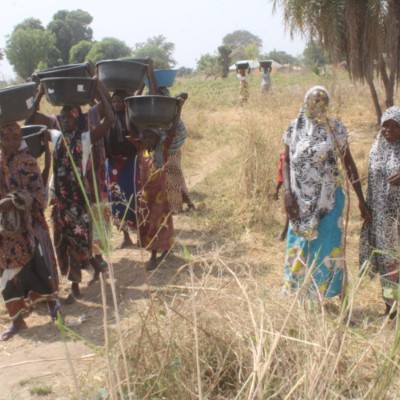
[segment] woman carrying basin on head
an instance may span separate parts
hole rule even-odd
[[[156,128],[146,128],[138,135],[135,127],[130,126],[130,133],[133,135],[129,138],[136,145],[138,149],[140,169],[140,181],[141,185],[140,194],[138,222],[139,238],[139,245],[144,248],[151,251],[151,256],[146,266],[147,271],[155,270],[165,258],[171,249],[173,242],[173,226],[172,215],[168,199],[167,186],[167,175],[165,167],[168,160],[168,150],[177,132],[176,128],[180,119],[181,109],[185,100],[178,96],[179,101],[177,111],[173,122],[168,130]],[[157,258],[157,252],[161,252],[160,258]]]
[[[88,267],[92,254],[92,224],[88,207],[89,195],[86,183],[86,168],[89,157],[91,144],[103,139],[114,121],[114,117],[108,100],[104,94],[104,90],[99,90],[100,81],[96,81],[96,90],[103,104],[105,111],[105,119],[95,128],[84,132],[79,124],[79,110],[73,106],[64,106],[61,110],[60,116],[61,134],[53,140],[53,162],[54,194],[52,215],[54,230],[54,243],[56,250],[58,264],[62,274],[67,275],[72,284],[70,294],[65,303],[70,303],[81,296],[79,287],[82,277],[81,270]]]
[[[55,319],[60,308],[57,294],[58,288],[58,280],[53,250],[46,221],[44,216],[45,202],[45,195],[43,181],[37,161],[31,154],[26,144],[22,139],[20,128],[16,122],[0,126],[0,287],[12,325],[0,335],[0,340],[7,340],[20,330],[26,328],[24,318],[35,304],[39,302],[47,302],[51,317]]]

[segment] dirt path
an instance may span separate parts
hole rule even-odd
[[[74,379],[74,370],[78,380],[82,379],[80,371],[86,371],[99,360],[94,346],[103,346],[104,342],[103,320],[104,316],[100,288],[100,284],[85,287],[91,276],[85,273],[83,287],[84,300],[63,308],[66,315],[66,324],[78,335],[86,339],[90,346],[81,340],[74,341],[68,338],[65,342],[60,338],[60,332],[50,320],[45,307],[39,307],[27,319],[30,328],[13,337],[9,342],[0,342],[0,399],[31,399],[36,397],[35,392],[49,392],[45,399],[70,399],[74,393],[65,393],[65,382]],[[149,279],[143,265],[149,254],[136,248],[115,251],[112,259],[119,314],[123,315],[124,310],[147,299],[149,290],[163,286],[178,268],[185,263],[178,249],[170,258],[166,269],[160,270]],[[220,166],[221,162],[236,155],[226,146],[201,156],[185,173],[190,189],[204,180]],[[194,229],[190,215],[179,215],[174,220],[178,242],[192,249],[200,248],[207,235],[198,225]],[[115,322],[112,296],[110,285],[106,285],[107,291],[107,325],[112,326]],[[0,307],[0,329],[3,330],[9,323],[3,303]],[[65,297],[68,286],[64,279],[61,285],[61,296]],[[112,240],[118,243],[121,238],[117,232]]]

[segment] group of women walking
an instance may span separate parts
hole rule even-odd
[[[36,114],[30,117],[31,124],[39,120],[59,129],[47,129],[44,135],[46,154],[49,155],[49,142],[53,143],[53,174],[49,192],[53,233],[53,241],[50,240],[49,229],[44,218],[46,183],[43,178],[48,176],[48,164],[41,175],[37,161],[31,154],[22,138],[20,126],[16,123],[3,124],[0,129],[0,287],[12,324],[0,337],[1,340],[7,340],[26,325],[24,319],[36,302],[47,301],[51,318],[55,319],[62,308],[58,296],[58,283],[57,264],[62,275],[66,276],[71,283],[71,291],[64,301],[67,305],[81,297],[80,285],[82,278],[82,271],[91,265],[94,269],[93,282],[108,266],[94,248],[96,237],[102,234],[92,228],[96,217],[95,206],[110,205],[114,222],[124,235],[120,248],[133,244],[128,231],[135,227],[138,231],[138,245],[150,251],[151,255],[146,267],[149,272],[158,267],[171,249],[173,242],[172,214],[167,191],[167,169],[169,150],[175,139],[184,134],[180,117],[184,99],[178,96],[177,112],[169,130],[151,128],[140,131],[134,125],[126,123],[124,99],[128,93],[116,92],[110,97],[106,88],[97,79],[96,84],[96,96],[98,103],[91,107],[86,115],[77,106],[63,106],[56,125],[51,118],[39,113],[37,107],[44,92],[40,86],[36,101]],[[104,244],[98,237],[97,245],[101,250]]]
[[[287,237],[287,249],[284,267],[285,291],[303,290],[302,295],[320,300],[324,297],[332,297],[344,294],[347,284],[343,230],[345,203],[345,194],[343,188],[345,181],[340,172],[341,163],[357,196],[359,208],[363,222],[360,238],[360,267],[380,274],[383,298],[386,306],[385,312],[393,319],[396,315],[396,308],[399,290],[399,263],[398,250],[400,210],[400,106],[389,107],[383,114],[380,129],[370,152],[368,167],[368,186],[366,200],[364,198],[357,170],[349,148],[347,128],[338,120],[327,116],[329,101],[329,92],[323,87],[317,86],[310,89],[306,94],[298,116],[291,124],[284,135],[285,153],[283,164],[283,178],[285,190],[285,208],[290,221]]]
[[[184,201],[193,208],[180,168],[180,148],[186,137],[185,127],[180,119],[184,98],[178,96],[179,104],[175,118],[169,129],[147,128],[140,131],[125,119],[125,92],[118,91],[111,96],[98,80],[96,90],[98,102],[85,116],[78,107],[64,106],[59,115],[59,130],[46,131],[46,163],[42,173],[22,138],[19,124],[11,123],[0,126],[0,287],[12,324],[0,337],[4,341],[26,326],[24,319],[34,304],[40,301],[47,302],[50,316],[56,318],[61,309],[58,293],[58,276],[56,266],[73,284],[65,303],[70,303],[81,297],[80,286],[83,270],[92,264],[95,280],[105,268],[101,256],[94,251],[93,213],[89,210],[90,204],[105,202],[110,205],[115,224],[123,231],[122,248],[133,244],[128,231],[138,229],[138,245],[152,252],[145,268],[150,271],[158,267],[170,251],[173,241],[173,227],[172,212],[181,212]],[[368,189],[365,201],[357,170],[348,143],[348,133],[341,121],[327,116],[330,95],[325,88],[316,85],[306,93],[300,112],[284,134],[285,153],[282,159],[282,174],[285,191],[285,208],[290,221],[287,237],[287,252],[284,266],[285,288],[287,292],[302,290],[303,295],[318,300],[344,294],[347,284],[344,252],[343,225],[345,205],[344,180],[341,174],[341,163],[356,194],[363,223],[360,242],[360,264],[380,274],[386,313],[395,318],[400,282],[398,249],[400,198],[400,107],[389,107],[383,114],[380,129],[370,152],[368,168]],[[50,198],[53,233],[53,244],[44,215],[46,205],[45,192],[49,167],[49,141],[53,142],[53,181]],[[35,118],[44,120],[38,112]]]

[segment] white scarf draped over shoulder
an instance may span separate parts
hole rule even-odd
[[[307,100],[309,95],[316,90],[324,91],[329,97],[329,94],[325,88],[317,86],[310,89],[306,95],[298,116],[290,125],[283,137],[284,143],[289,147],[290,163],[290,177],[291,189],[299,207],[299,219],[291,221],[293,231],[306,237],[312,239],[316,237],[319,220],[335,207],[335,192],[341,181],[341,176],[338,166],[340,155],[347,145],[348,134],[344,125],[336,119],[326,118],[319,120],[310,118],[307,111]]]

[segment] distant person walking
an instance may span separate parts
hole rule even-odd
[[[247,70],[240,68],[242,69],[237,69],[237,76],[240,82],[239,98],[241,107],[242,106],[248,102],[249,96],[249,85],[247,80],[246,71]],[[248,72],[250,72],[250,68],[248,68]]]
[[[270,74],[272,70],[271,66],[260,66],[260,70],[262,79],[260,89],[262,94],[266,94],[270,91],[272,84],[271,78]]]

